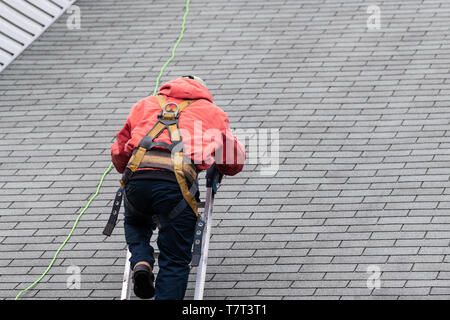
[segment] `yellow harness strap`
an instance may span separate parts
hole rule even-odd
[[[169,170],[174,171],[174,162],[172,158],[170,153],[165,152],[161,151],[152,150],[147,152],[142,161],[140,167],[145,168],[157,168]],[[194,182],[198,177],[198,173],[194,165],[189,163],[183,162],[183,172],[190,182]]]
[[[195,101],[196,100],[184,100],[178,104],[179,109],[177,113],[174,113],[174,115],[180,114],[184,109]],[[162,95],[161,95],[156,96],[156,97],[161,108],[164,111],[165,108],[168,104],[164,96]]]
[[[197,216],[198,216],[198,211],[197,202],[194,196],[189,190],[184,172],[183,171],[183,152],[177,152],[176,154],[175,152],[174,163],[174,172],[182,194],[185,200]]]
[[[139,147],[136,153],[132,157],[129,162],[128,166],[133,173],[138,169],[141,162],[147,150],[143,147]],[[179,109],[177,113],[169,112],[165,114],[164,120],[174,120],[176,116],[188,106],[196,100],[185,100],[178,105]],[[166,128],[166,125],[159,120],[147,135],[152,139],[153,139],[161,132]],[[170,137],[172,141],[181,141],[181,137],[177,125],[173,124],[168,127]],[[161,94],[156,97],[160,106],[163,111],[168,104],[166,100]]]
[[[198,217],[198,211],[197,202],[194,196],[190,192],[187,184],[185,175],[183,171],[183,152],[176,152],[174,155],[174,172],[182,194],[185,200],[195,213]],[[178,124],[173,124],[168,126],[168,129],[172,143],[175,142],[181,141],[181,136],[179,132]],[[173,113],[173,115],[179,114],[185,108],[191,104],[194,100],[185,100],[178,105],[179,109],[177,114]],[[168,105],[164,96],[160,95],[157,98],[163,111],[167,108]]]

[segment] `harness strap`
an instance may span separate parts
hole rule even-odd
[[[187,185],[186,178],[183,168],[183,152],[176,152],[174,155],[173,165],[174,163],[173,169],[182,194],[184,199],[198,217],[198,211],[197,202],[195,198],[193,193],[191,193]],[[172,104],[168,104],[164,96],[158,94],[157,99],[162,109],[162,118],[165,120],[172,120],[176,119],[180,112],[181,112],[188,106],[194,101],[192,100],[186,100],[182,102],[178,105],[178,109],[175,112],[167,110],[170,105]],[[182,141],[178,126],[178,121],[166,124],[167,126],[172,144],[182,143]]]
[[[130,164],[129,162],[128,168],[133,172],[134,172],[138,169],[141,162],[147,150],[147,149],[143,147],[139,147],[135,153],[133,155],[131,160],[130,158]]]
[[[191,104],[197,100],[184,100],[178,104],[179,109],[177,113],[178,114],[179,114],[187,107]],[[159,104],[163,110],[164,111],[165,111],[164,108],[168,105],[172,105],[172,103],[170,104],[168,104],[164,96],[162,95],[157,95],[156,97]]]
[[[174,142],[181,142],[181,135],[180,135],[178,127],[176,123],[172,124],[167,127],[169,132],[170,137],[173,143]]]
[[[198,211],[197,202],[192,193],[190,193],[187,185],[186,178],[183,171],[183,152],[177,152],[175,153],[174,162],[174,172],[182,194],[185,200],[194,212],[198,218]]]
[[[124,188],[120,187],[116,193],[116,194],[111,214],[110,215],[108,222],[103,231],[103,235],[109,236],[111,235],[113,230],[116,225],[124,193]]]
[[[205,223],[199,216],[197,219],[194,236],[193,250],[192,255],[191,266],[198,266],[200,261],[202,250],[202,244],[203,232],[205,227]]]
[[[185,210],[188,205],[187,201],[184,200],[183,202],[183,200],[179,202],[176,207],[172,209],[172,210],[169,214],[169,218],[172,219],[179,215],[181,212]],[[193,182],[190,189],[189,188],[189,193],[193,195],[196,195],[199,189],[197,181],[196,181],[194,182]]]
[[[152,139],[156,138],[158,134],[160,134],[165,128],[165,124],[160,121],[159,120],[149,132],[149,133],[146,135]]]
[[[173,172],[174,170],[174,162],[171,158],[171,154],[163,151],[152,150],[147,152],[144,156],[140,165],[140,168],[155,168],[169,170]],[[196,181],[198,175],[197,170],[194,165],[187,163],[183,161],[182,166],[182,170],[183,172],[190,182]]]

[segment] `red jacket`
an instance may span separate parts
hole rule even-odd
[[[178,103],[187,99],[199,99],[183,110],[179,118],[179,126],[184,146],[185,155],[191,157],[199,170],[206,170],[214,161],[220,172],[226,175],[235,175],[242,170],[245,159],[245,148],[232,133],[229,127],[229,120],[227,114],[212,103],[213,99],[208,89],[196,81],[188,78],[177,78],[167,83],[161,87],[158,93],[164,95],[167,101]],[[124,126],[116,135],[116,141],[111,148],[112,161],[118,172],[122,173],[125,169],[134,149],[157,121],[157,117],[161,112],[161,107],[154,96],[150,96],[141,100],[133,106]],[[167,129],[154,141],[162,141],[171,144]],[[221,159],[216,159],[217,150],[223,150]]]

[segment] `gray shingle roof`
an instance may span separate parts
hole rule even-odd
[[[259,167],[250,163],[240,175],[225,179],[216,202],[205,298],[295,299],[312,298],[352,299],[367,298],[450,298],[450,227],[449,208],[450,168],[449,49],[450,3],[443,0],[381,1],[381,30],[367,30],[367,3],[359,0],[330,0],[316,1],[278,0],[267,2],[255,0],[192,0],[186,33],[174,60],[163,77],[163,81],[187,72],[197,74],[207,81],[216,101],[229,115],[234,129],[280,127],[280,168],[274,177],[260,176]],[[109,0],[94,1],[78,0],[82,13],[81,30],[67,30],[64,16],[0,75],[0,298],[11,298],[35,280],[44,270],[94,190],[109,161],[109,151],[115,132],[121,128],[132,104],[153,92],[155,79],[178,35],[185,1]],[[119,298],[125,254],[122,223],[107,240],[101,233],[108,216],[120,175],[112,172],[48,275],[22,298]],[[71,264],[81,267],[81,290],[66,289],[67,269]],[[367,289],[368,266],[377,265],[382,272],[380,289]],[[186,298],[192,298],[195,274],[192,273]]]

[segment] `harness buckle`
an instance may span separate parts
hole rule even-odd
[[[164,119],[170,120],[171,119],[177,119],[179,115],[179,111],[180,109],[179,105],[173,102],[170,102],[166,104],[162,109],[161,117]],[[169,106],[175,106],[177,110],[173,110],[173,107],[172,108],[168,108]]]

